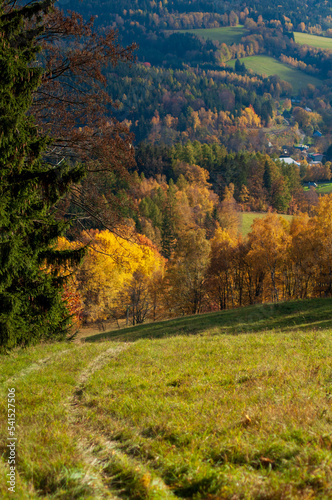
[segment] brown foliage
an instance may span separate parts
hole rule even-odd
[[[75,187],[71,195],[71,202],[85,212],[84,219],[95,219],[98,225],[103,224],[110,228],[117,226],[122,217],[121,204],[115,194],[116,179],[128,180],[127,168],[134,164],[134,151],[131,145],[133,138],[129,131],[127,124],[121,123],[112,116],[112,110],[117,106],[107,91],[105,72],[110,66],[114,66],[120,62],[132,62],[135,45],[124,48],[118,44],[116,31],[112,30],[97,32],[94,28],[93,19],[85,23],[80,15],[73,13],[66,15],[56,8],[43,19],[44,31],[40,36],[43,50],[40,56],[40,63],[44,69],[41,85],[35,95],[33,113],[41,130],[52,136],[53,142],[48,154],[48,160],[52,163],[58,163],[64,159],[72,163],[80,162],[85,165],[87,176],[85,184]],[[62,208],[63,216],[68,208],[68,204]]]

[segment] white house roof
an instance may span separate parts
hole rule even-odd
[[[279,160],[285,162],[287,164],[297,164],[295,165],[300,166],[300,163],[294,160],[293,158],[289,157],[280,157]]]

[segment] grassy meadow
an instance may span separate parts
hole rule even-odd
[[[166,499],[185,498],[213,500],[230,499],[327,499],[332,497],[332,441],[331,437],[332,353],[332,298],[288,303],[269,304],[134,327],[87,338],[85,343],[64,343],[19,349],[7,356],[1,356],[1,428],[0,497],[4,499]],[[6,484],[7,463],[6,395],[8,386],[16,388],[17,452],[17,485],[15,493],[8,492]]]
[[[322,81],[297,69],[292,68],[281,62],[271,57],[263,55],[258,55],[256,56],[250,56],[245,58],[241,58],[239,62],[244,62],[247,69],[250,69],[256,73],[263,75],[264,74],[268,76],[277,75],[283,80],[287,81],[292,85],[294,93],[298,93],[303,88],[310,84],[317,86],[321,85]],[[226,63],[233,68],[235,64],[235,59]]]
[[[263,218],[267,215],[266,213],[250,212],[242,212],[241,214],[240,212],[239,232],[241,233],[242,237],[246,237],[251,230],[251,227],[255,219],[262,218]],[[279,215],[289,222],[292,220],[293,216],[289,215],[281,214]],[[332,186],[331,184],[331,188],[332,190]]]
[[[316,186],[315,191],[319,194],[328,194],[332,193],[332,182],[320,182],[322,183],[317,183],[317,188]],[[310,188],[307,186],[305,186],[303,190],[308,191]]]
[[[306,33],[294,32],[294,34],[295,42],[302,45],[307,45],[318,48],[332,50],[332,38],[308,34]]]
[[[180,30],[177,32],[184,33],[190,33],[196,35],[205,39],[216,40],[220,42],[225,43],[228,45],[237,44],[241,42],[241,38],[247,34],[247,30],[241,25],[237,25],[239,26],[234,26],[217,28],[197,29]]]

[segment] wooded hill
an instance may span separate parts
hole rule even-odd
[[[326,5],[320,8],[312,2],[303,7],[297,2],[277,5],[245,2],[232,3],[224,2],[120,2],[64,3],[63,8],[75,8],[86,16],[96,14],[95,25],[118,29],[120,43],[125,45],[135,42],[138,46],[136,52],[138,63],[130,68],[121,65],[106,72],[108,90],[119,106],[115,116],[128,125],[135,136],[135,144],[144,141],[169,144],[197,140],[203,143],[219,142],[233,152],[246,149],[270,152],[267,145],[271,142],[275,153],[279,152],[282,144],[292,145],[298,142],[296,126],[304,127],[305,141],[310,143],[313,132],[318,129],[325,135],[321,142],[312,144],[322,152],[329,147],[332,123],[330,79],[332,72],[332,58],[329,50],[297,44],[294,40],[294,30],[326,35],[331,27],[331,15]],[[246,67],[246,58],[263,54],[277,61],[282,70],[282,78],[272,73],[266,76],[257,59],[256,74]],[[314,113],[300,121],[287,99],[293,97],[302,108],[310,108]],[[276,137],[271,141],[266,127],[280,127],[285,124],[282,141]],[[239,28],[236,36],[223,38],[222,31],[235,26]],[[207,29],[221,30],[217,37],[201,33]],[[291,86],[296,80],[296,88]]]
[[[299,0],[281,0],[276,6],[276,2],[260,0],[237,0],[233,1],[215,0],[162,0],[158,1],[152,0],[98,0],[82,4],[76,0],[60,0],[60,6],[82,12],[85,16],[98,15],[98,24],[107,26],[116,19],[143,20],[142,24],[172,28],[172,17],[181,22],[191,23],[191,27],[212,27],[228,25],[230,15],[232,24],[235,20],[234,15],[243,22],[248,15],[256,21],[260,15],[267,20],[277,20],[283,23],[291,22],[295,27],[302,22],[313,26],[319,24],[324,29],[331,28],[332,24],[330,7],[327,2],[309,0],[305,4]],[[193,17],[188,22],[188,14],[197,14],[196,22]],[[206,23],[202,25],[202,16]]]

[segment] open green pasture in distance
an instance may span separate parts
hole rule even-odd
[[[310,84],[317,86],[321,85],[322,81],[297,69],[290,67],[271,57],[262,55],[255,56],[250,56],[245,58],[241,58],[240,61],[244,63],[247,69],[250,69],[258,74],[270,76],[273,75],[278,75],[283,80],[287,81],[292,85],[294,94],[296,94],[303,88]],[[235,63],[235,59],[227,63],[228,66],[234,67]]]
[[[16,350],[7,356],[1,356],[0,393],[0,497],[4,500],[71,499],[153,500],[174,499],[298,499],[331,498],[332,480],[331,396],[332,392],[332,298],[254,306],[235,310],[176,319],[102,334],[109,339],[102,343],[98,335],[84,343],[57,343]],[[7,390],[15,387],[17,414],[16,492],[8,492],[7,477],[8,469]]]
[[[316,186],[315,191],[319,194],[328,194],[332,193],[332,182],[319,182],[321,183],[317,183],[317,188]],[[306,187],[305,185],[304,190],[307,191],[311,188],[307,186]]]
[[[239,229],[240,234],[241,233],[242,237],[246,237],[251,230],[251,227],[255,219],[262,218],[266,216],[267,214],[265,213],[251,212],[242,212],[240,214]],[[292,220],[293,216],[289,215],[281,214],[279,215],[289,222]],[[331,187],[332,189],[332,184]]]
[[[236,44],[240,43],[242,37],[248,33],[246,29],[241,25],[236,26],[216,28],[198,29],[179,30],[178,33],[190,33],[196,35],[205,39],[216,40],[220,42],[224,43],[228,45]]]
[[[295,42],[302,45],[307,45],[318,48],[332,50],[332,38],[325,37],[321,36],[313,35],[305,33],[298,32],[294,32],[294,34]]]

